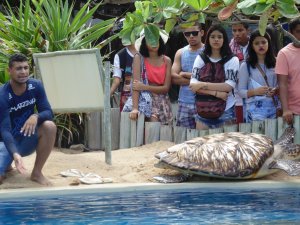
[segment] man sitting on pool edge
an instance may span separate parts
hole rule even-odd
[[[29,155],[36,150],[36,160],[31,175],[31,180],[43,185],[50,185],[51,183],[46,179],[42,173],[42,169],[54,146],[56,134],[56,126],[52,120],[53,114],[44,89],[40,81],[35,79],[29,78],[29,68],[28,59],[22,54],[15,54],[10,57],[9,62],[8,69],[10,80],[0,87],[0,127],[1,131],[0,136],[0,185],[4,179],[7,171],[12,169],[11,164],[13,160],[17,170],[23,175],[26,171],[22,157]],[[37,113],[34,112],[37,108]]]

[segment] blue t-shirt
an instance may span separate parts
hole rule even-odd
[[[53,114],[44,89],[41,82],[35,79],[29,79],[27,82],[27,87],[25,92],[21,95],[15,95],[9,82],[0,87],[0,126],[1,130],[0,137],[0,141],[3,141],[8,150],[12,154],[19,151],[16,149],[15,138],[19,137],[24,135],[20,131],[27,119],[33,114],[36,108],[38,112],[38,126],[46,120],[53,120]]]
[[[187,72],[192,72],[194,62],[196,58],[199,54],[201,52],[204,50],[204,47],[200,48],[196,51],[190,51],[189,49],[189,45],[188,45],[183,48],[181,58],[181,63],[182,71]],[[187,104],[194,104],[195,102],[195,93],[190,90],[189,85],[182,85],[180,88],[178,102],[181,102]]]

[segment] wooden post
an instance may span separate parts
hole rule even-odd
[[[190,140],[194,138],[199,137],[199,130],[195,129],[187,129],[187,140]]]
[[[239,126],[239,132],[251,133],[252,131],[251,123],[240,123]]]
[[[224,126],[224,130],[225,134],[227,132],[237,132],[238,130],[238,125],[236,124],[231,124],[233,125],[228,125]]]
[[[212,135],[210,134],[215,134],[222,133],[224,131],[223,127],[221,127],[219,128],[209,129],[209,134]]]
[[[129,148],[130,146],[130,140],[131,142],[130,133],[130,125],[131,121],[129,117],[129,112],[121,112],[120,129],[120,143],[119,149]]]
[[[182,142],[186,141],[187,134],[186,136],[186,134],[187,128],[183,127],[175,126],[174,129],[174,140],[175,144],[184,143]]]
[[[137,131],[137,121],[135,120],[130,120],[130,148],[135,147],[136,147],[136,143]]]
[[[110,111],[111,113],[110,107],[111,109],[110,102],[110,63],[108,62],[104,62],[105,76],[105,82],[104,95],[104,99],[106,99],[104,102],[104,126],[106,131],[105,140],[105,161],[106,163],[111,165],[112,164],[111,155],[111,148],[112,150],[111,141],[111,118]]]
[[[93,113],[88,113],[85,118],[85,144],[89,149],[96,150],[103,149],[104,145],[103,146],[102,131],[102,124],[103,122],[101,116],[101,112],[91,112]]]
[[[288,124],[284,122],[282,117],[278,117],[280,118],[277,118],[277,124],[278,122],[277,127],[278,128],[277,135],[277,139],[280,138],[284,131],[288,126]]]
[[[172,138],[173,132],[173,127],[169,125],[161,125],[160,132],[160,140],[164,141],[168,141],[172,142],[173,140],[173,136]]]
[[[277,139],[277,120],[275,119],[265,119],[265,135],[269,137],[274,141]]]
[[[255,133],[260,134],[264,134],[265,132],[264,121],[253,121],[252,124],[252,132]]]
[[[140,113],[138,117],[136,131],[137,132],[136,135],[136,146],[140,146],[144,144],[144,133],[145,119],[145,115],[142,113]]]
[[[209,134],[209,130],[207,129],[205,130],[199,130],[199,135],[200,137],[205,136]]]
[[[112,127],[111,131],[112,143],[112,150],[115,150],[119,148],[120,132],[120,108],[112,108],[111,111],[111,121]]]
[[[160,122],[145,122],[145,144],[149,144],[160,140]]]
[[[297,116],[294,116],[294,126],[296,133],[294,139],[294,143],[296,144],[300,144],[300,117],[299,115],[295,115]]]
[[[174,128],[175,128],[177,121],[177,115],[178,107],[178,103],[172,103],[171,106],[173,116],[173,120],[172,124]]]

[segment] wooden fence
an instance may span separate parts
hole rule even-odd
[[[152,143],[161,140],[173,142],[177,144],[196,137],[210,134],[235,131],[244,132],[250,132],[264,134],[275,140],[282,134],[287,125],[283,122],[282,118],[274,119],[267,119],[263,121],[256,121],[252,123],[244,123],[225,126],[220,128],[205,130],[188,129],[183,127],[179,127],[175,126],[176,121],[176,117],[174,117],[173,125],[162,125],[158,122],[145,122],[145,117],[141,114],[136,122],[129,119],[129,113],[124,112],[120,113],[119,108],[111,108],[111,124],[112,150],[134,147]],[[96,113],[91,113],[86,122],[86,147],[93,149],[104,149],[104,140],[105,135],[108,135],[105,128],[102,124],[103,118],[103,113],[98,112]],[[296,132],[294,142],[300,145],[300,116],[295,116],[294,121],[294,125]],[[174,115],[176,115],[176,104],[173,108]]]

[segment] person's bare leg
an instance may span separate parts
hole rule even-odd
[[[35,162],[34,167],[31,174],[31,180],[41,184],[44,185],[51,185],[51,182],[47,179],[46,179],[42,173],[42,170],[54,146],[56,134],[56,125],[51,121],[45,121],[38,129],[38,134],[39,138],[37,147],[36,152],[36,158]]]
[[[151,122],[159,122],[159,120],[156,116],[152,115],[151,114],[150,121]]]

